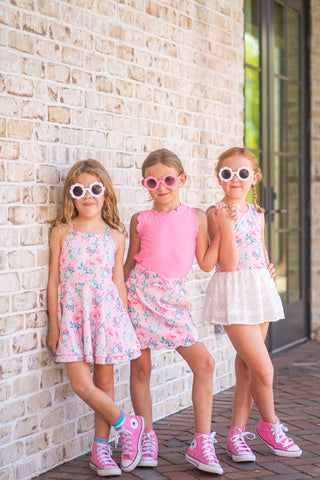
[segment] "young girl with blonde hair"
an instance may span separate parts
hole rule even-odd
[[[216,168],[217,177],[225,195],[217,206],[234,204],[238,212],[238,216],[228,241],[229,249],[220,251],[218,264],[207,288],[204,307],[204,321],[223,326],[237,352],[235,361],[236,381],[234,397],[232,425],[230,429],[227,444],[227,453],[235,462],[254,461],[255,457],[244,438],[252,438],[252,434],[245,431],[253,401],[255,402],[261,417],[256,429],[258,437],[277,455],[291,457],[299,457],[303,451],[285,433],[287,429],[276,416],[274,407],[273,388],[273,367],[265,343],[269,323],[284,318],[283,307],[274,283],[275,270],[268,257],[264,242],[264,210],[257,205],[256,185],[262,176],[257,159],[248,148],[233,147],[220,155]],[[220,227],[216,221],[216,208],[210,208],[207,213],[209,237],[214,240]],[[251,187],[253,191],[254,205],[247,203],[246,198]]]
[[[65,182],[61,210],[53,225],[50,237],[50,264],[48,286],[49,329],[47,343],[54,354],[56,362],[65,362],[67,371],[73,391],[95,411],[95,434],[90,462],[90,467],[100,476],[121,475],[121,470],[113,460],[109,436],[111,424],[120,434],[122,445],[121,468],[125,471],[132,471],[141,459],[141,443],[145,422],[143,418],[135,415],[125,415],[114,403],[113,365],[137,358],[142,353],[127,313],[127,295],[124,281],[123,260],[125,245],[124,228],[119,218],[116,196],[109,175],[102,164],[93,159],[78,162],[70,169]],[[90,363],[94,364],[93,379],[90,370]]]

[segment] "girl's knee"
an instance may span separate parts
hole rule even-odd
[[[208,373],[213,375],[215,367],[215,361],[213,357],[209,354],[207,359],[206,360],[206,368],[208,371]]]
[[[136,359],[131,362],[131,379],[136,380],[140,382],[146,382],[150,380],[152,368],[151,362],[143,361],[139,360],[141,359]]]
[[[114,388],[114,384],[113,369],[111,365],[95,365],[94,369],[93,382],[96,387],[102,390],[110,395],[112,394]]]
[[[84,400],[90,397],[92,390],[94,387],[93,382],[92,385],[91,385],[86,382],[75,382],[71,381],[71,386],[74,393]]]
[[[235,370],[236,376],[237,378],[241,378],[244,382],[245,381],[249,382],[251,377],[249,368],[242,358],[238,355],[237,354],[235,361]]]
[[[94,379],[94,385],[98,388],[106,393],[111,396],[113,395],[114,387],[114,383],[112,378],[111,382],[108,378],[103,378],[99,377]]]
[[[215,367],[215,361],[213,357],[211,356],[209,352],[206,353],[208,354],[203,356],[199,365],[198,372],[207,376],[213,376],[214,371]]]
[[[264,385],[271,385],[273,382],[274,369],[272,364],[271,362],[267,365],[263,365],[259,368],[253,373],[253,377],[260,383]]]

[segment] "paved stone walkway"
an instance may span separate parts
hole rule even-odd
[[[221,476],[208,474],[196,469],[185,461],[184,455],[193,437],[193,409],[190,407],[155,423],[155,427],[159,441],[159,462],[157,468],[137,468],[132,472],[123,474],[119,477],[107,477],[125,480],[208,480],[214,478],[224,480],[320,480],[320,342],[310,341],[274,358],[275,374],[274,388],[276,411],[282,422],[286,424],[291,434],[303,450],[301,458],[288,458],[272,455],[259,439],[251,440],[250,445],[258,458],[255,463],[234,464],[225,452],[227,434],[231,418],[232,408],[233,388],[215,395],[213,399],[213,413],[212,430],[217,432],[216,452],[225,473]],[[33,480],[95,480],[99,478],[88,467],[89,455],[85,455],[37,477]],[[258,411],[254,408],[251,414],[247,430],[254,432],[255,425],[259,419]],[[115,460],[119,462],[120,450],[115,450],[114,454]]]

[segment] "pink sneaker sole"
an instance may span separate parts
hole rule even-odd
[[[216,465],[212,464],[210,465],[203,463],[191,456],[187,453],[184,458],[190,463],[197,467],[200,470],[221,475],[223,474],[223,470],[219,464]]]
[[[240,462],[253,462],[257,459],[256,458],[254,454],[249,452],[240,454],[234,454],[228,450],[226,450],[227,455],[231,457],[233,461],[237,463]]]
[[[122,473],[120,468],[112,467],[111,466],[106,468],[107,469],[99,469],[97,466],[90,462],[89,465],[90,468],[97,473],[98,476],[118,476]]]
[[[155,467],[159,464],[158,463],[157,459],[148,458],[144,458],[142,457],[138,465],[138,467]]]
[[[302,451],[297,445],[297,450],[293,451],[290,451],[278,449],[275,448],[271,445],[259,435],[258,430],[256,430],[257,435],[274,454],[279,456],[288,457],[300,457],[302,453]]]

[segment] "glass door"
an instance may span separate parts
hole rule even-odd
[[[305,21],[306,9],[303,1],[293,0],[282,1],[276,0],[246,0],[246,32],[255,33],[259,61],[250,59],[246,53],[246,146],[254,148],[259,156],[264,178],[261,193],[261,202],[266,209],[266,241],[271,261],[275,264],[277,273],[276,284],[284,306],[285,319],[271,324],[267,341],[270,351],[275,352],[306,339],[309,335],[308,294],[309,277],[308,264],[308,235],[309,223],[306,184],[308,169],[306,141],[307,136],[306,45]],[[259,96],[251,92],[247,95],[248,81],[251,77],[258,88]],[[250,122],[258,135],[250,134]],[[259,120],[253,119],[259,111]],[[254,105],[259,97],[259,105]],[[250,100],[250,95],[256,98]]]
[[[305,191],[305,177],[302,171],[307,169],[304,141],[306,134],[305,90],[304,77],[307,68],[302,56],[306,49],[305,40],[302,2],[287,2],[273,1],[270,11],[270,16],[273,21],[273,31],[270,36],[270,82],[273,90],[270,105],[270,150],[269,180],[266,195],[268,203],[267,210],[268,239],[270,255],[277,268],[276,284],[285,308],[285,320],[272,325],[270,331],[270,342],[273,352],[302,340],[308,335],[307,322],[307,307],[308,301],[306,283],[306,233],[309,225],[306,220],[307,206]]]

